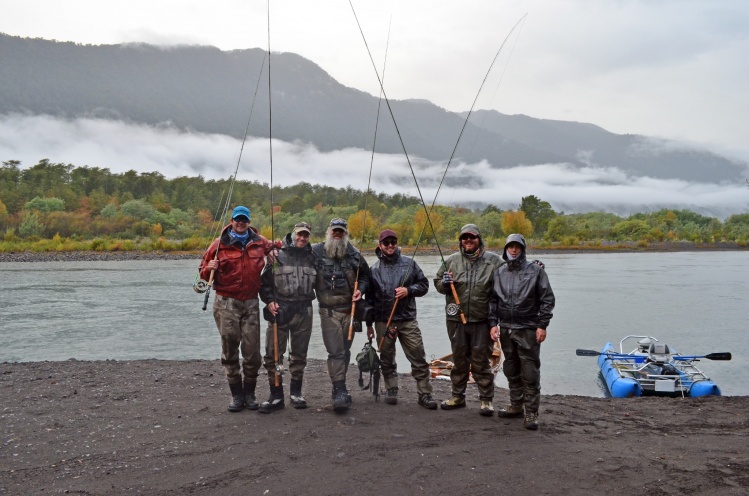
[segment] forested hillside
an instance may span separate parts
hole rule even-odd
[[[227,219],[215,219],[229,190],[230,179],[208,181],[201,177],[166,178],[158,172],[115,174],[106,169],[43,162],[22,170],[17,162],[5,161],[0,170],[0,251],[35,250],[70,251],[80,249],[115,250],[152,249],[201,250]],[[749,238],[749,214],[732,215],[725,222],[684,210],[662,210],[623,218],[613,214],[595,213],[567,215],[553,210],[548,202],[531,195],[523,198],[517,209],[502,211],[491,205],[480,210],[437,205],[430,218],[439,243],[454,243],[461,226],[467,223],[478,223],[486,243],[496,248],[507,233],[520,232],[537,243],[567,246],[600,246],[607,243],[626,241],[644,244],[655,241],[734,242],[745,247]],[[269,185],[255,182],[237,181],[230,204],[243,204],[251,208],[253,225],[266,236],[280,238],[302,219],[312,225],[314,240],[321,240],[331,217],[342,217],[348,220],[352,238],[358,245],[364,238],[364,247],[374,247],[377,233],[385,227],[396,229],[403,244],[417,244],[426,223],[424,209],[419,200],[411,197],[302,183],[294,186],[274,188],[272,211]],[[433,240],[432,233],[428,228],[422,242]]]

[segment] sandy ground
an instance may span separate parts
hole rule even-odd
[[[427,411],[417,405],[413,378],[402,375],[400,399],[396,407],[375,401],[370,392],[356,389],[358,370],[351,366],[348,383],[355,400],[350,411],[339,415],[331,410],[330,385],[323,361],[313,361],[308,367],[304,393],[311,407],[305,410],[286,409],[266,415],[254,412],[227,413],[229,393],[219,361],[69,361],[0,364],[0,495],[57,494],[241,495],[362,494],[482,494],[749,495],[749,397],[610,399],[555,395],[542,397],[540,430],[534,432],[523,429],[522,420],[479,417],[476,389],[469,388],[467,409],[452,411]],[[435,396],[442,400],[449,395],[449,381],[435,381]],[[506,404],[508,391],[497,388],[495,406]],[[258,388],[262,399],[269,393],[265,382]]]

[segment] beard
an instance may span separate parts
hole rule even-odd
[[[332,236],[331,232],[327,232],[324,244],[326,255],[332,259],[338,259],[343,258],[347,250],[347,246],[349,241],[349,236],[347,232],[341,239],[337,239]]]

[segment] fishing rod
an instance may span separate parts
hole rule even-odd
[[[268,58],[268,88],[269,110],[269,151],[270,173],[270,196],[271,218],[271,241],[273,244],[275,239],[274,232],[274,213],[273,190],[273,158],[272,135],[272,102],[271,79],[271,54],[270,31],[270,0],[267,1],[267,20]],[[275,370],[274,377],[276,387],[280,387],[280,378],[283,373],[283,369],[279,359],[278,315],[273,315],[273,331],[274,353]],[[274,277],[272,277],[273,282],[272,287],[274,297],[274,301],[278,301],[275,279],[275,271],[277,263],[274,256],[271,268]]]
[[[437,190],[435,197],[429,210],[428,211],[411,163],[406,150],[405,146],[382,82],[376,68],[362,28],[357,16],[351,0],[349,2],[377,77],[384,97],[387,105],[402,148],[411,172],[423,207],[426,215],[427,221],[435,240],[442,263],[445,268],[445,261],[430,216],[441,188],[453,159],[456,151],[479,96],[488,77],[499,55],[512,33],[527,15],[526,13],[515,25],[502,43],[494,57],[475,97],[473,103],[469,112],[465,119],[458,138],[450,157]],[[456,309],[460,314],[461,320],[466,325],[467,320],[461,306],[459,298],[453,282],[451,280],[450,285],[452,294],[455,301]],[[417,250],[421,239],[426,229],[427,225],[426,222],[417,242],[416,250]]]
[[[378,104],[376,118],[376,122],[371,155],[368,181],[367,188],[365,195],[364,212],[362,224],[362,233],[360,246],[363,246],[366,229],[366,220],[368,200],[369,196],[375,151],[382,99],[382,91],[381,89]],[[348,338],[349,342],[353,340],[353,327],[356,302],[352,301]],[[385,55],[383,65],[383,81],[384,79],[387,62],[387,58],[392,21],[391,16],[386,44]],[[361,264],[361,253],[357,269],[354,288],[354,294],[358,289],[358,281]]]
[[[527,16],[527,12],[519,19],[507,35],[500,46],[491,62],[487,71],[477,92],[470,109],[465,119],[457,140],[446,166],[429,210],[429,215],[434,209],[438,196],[463,135],[479,97],[497,59],[510,37],[515,30]],[[466,318],[453,283],[451,280],[450,284],[457,311],[460,313],[462,323],[466,324]],[[414,258],[426,229],[426,223],[422,228],[415,247]],[[476,138],[469,152],[469,156],[471,155],[476,142],[485,122],[486,114]],[[442,267],[446,268],[445,261],[440,250],[440,255],[442,263]],[[437,241],[436,233],[429,222],[435,241]],[[497,85],[497,90],[502,79],[500,76],[500,80]]]
[[[260,82],[262,78],[262,72],[265,65],[266,55],[264,55],[254,93],[250,111],[246,125],[237,160],[234,173],[231,178],[228,192],[221,215],[218,218],[219,220],[216,232],[220,231],[222,224],[220,220],[224,218],[228,212],[231,203],[231,199],[233,192],[244,147],[247,138],[256,100]],[[206,310],[210,295],[210,291],[213,285],[215,273],[215,269],[212,269],[209,276],[209,281],[204,281],[197,276],[193,288],[196,292],[201,293],[205,292],[202,310]],[[213,260],[218,260],[220,240],[217,245]],[[219,209],[221,204],[220,200]]]

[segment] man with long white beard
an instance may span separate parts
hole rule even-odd
[[[340,218],[334,218],[330,223],[324,243],[313,244],[313,252],[316,257],[316,266],[317,274],[315,288],[319,304],[319,311],[323,340],[328,353],[327,368],[333,387],[333,409],[337,412],[344,412],[350,407],[351,399],[346,387],[346,374],[351,355],[350,350],[353,339],[349,340],[349,328],[352,320],[351,313],[352,304],[360,300],[369,283],[369,266],[361,254],[349,241],[347,222]]]

